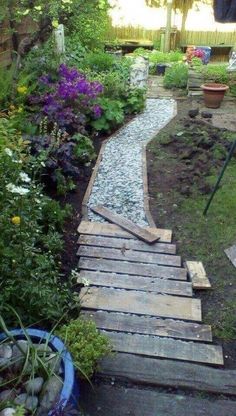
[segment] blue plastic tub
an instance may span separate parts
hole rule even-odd
[[[72,358],[70,354],[67,350],[63,342],[58,337],[54,336],[46,331],[31,328],[26,330],[27,334],[31,338],[33,342],[38,341],[41,343],[45,340],[54,351],[59,353],[62,360],[62,364],[64,373],[64,379],[63,386],[58,403],[60,406],[60,410],[62,410],[67,406],[73,407],[74,409],[78,410],[79,392],[79,387],[75,375],[75,370],[73,364]],[[11,330],[11,334],[18,339],[25,339],[24,331],[21,329],[14,329],[16,330]],[[1,341],[7,338],[6,333],[0,333],[0,341]],[[55,413],[52,409],[47,416],[51,416]]]
[[[208,64],[210,60],[211,54],[211,47],[207,46],[196,46],[196,49],[200,49],[200,50],[204,51],[205,54],[202,60],[203,64]]]

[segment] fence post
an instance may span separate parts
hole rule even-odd
[[[55,46],[56,54],[59,56],[63,55],[65,52],[65,45],[64,30],[64,26],[65,25],[61,24],[54,30],[55,42]]]

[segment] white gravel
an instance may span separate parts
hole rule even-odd
[[[142,226],[148,225],[144,209],[143,179],[142,176],[142,153],[143,145],[155,136],[175,115],[175,109],[176,107],[174,99],[147,99],[145,112],[135,117],[133,121],[125,126],[110,139],[105,148],[102,159],[89,201],[88,206],[94,206],[98,204],[102,204],[114,212],[123,216]],[[102,218],[89,210],[88,214],[91,221],[104,222]]]

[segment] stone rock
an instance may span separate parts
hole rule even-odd
[[[44,381],[45,380],[41,377],[37,377],[33,379],[28,381],[29,382],[25,383],[25,388],[27,393],[32,395],[36,395],[39,394],[42,388]]]
[[[13,390],[7,389],[5,390],[3,390],[0,394],[0,403],[3,402],[14,400],[15,395]]]
[[[202,111],[201,114],[202,118],[212,118],[213,115],[211,115],[213,114],[207,111]]]
[[[53,352],[52,348],[49,345],[45,344],[33,344],[33,345],[37,350],[40,354],[40,352],[45,353],[46,356]]]
[[[199,108],[195,108],[197,109],[190,109],[188,112],[189,117],[191,118],[195,118],[199,113]]]
[[[57,400],[63,386],[63,382],[61,378],[57,376],[53,375],[54,376],[50,377],[48,381],[44,384],[40,400],[40,406],[37,411],[36,415],[39,416],[44,416],[55,404]]]
[[[0,367],[4,367],[11,358],[12,356],[12,349],[10,345],[11,344],[4,344],[0,345]]]
[[[28,342],[25,340],[18,340],[17,343],[13,345],[12,351],[12,355],[11,362],[13,365],[14,370],[16,371],[22,368],[24,361],[25,355],[26,355],[29,348]]]
[[[26,409],[30,411],[34,411],[37,408],[39,400],[38,399],[36,396],[28,396],[26,400],[24,405]]]
[[[58,374],[61,366],[61,358],[59,354],[53,353],[54,354],[50,354],[50,356],[45,359],[46,366],[47,364],[49,368],[53,373],[54,373]]]
[[[15,415],[16,412],[14,408],[7,408],[3,409],[0,413],[0,416],[11,416]]]
[[[138,57],[133,61],[135,62],[131,65],[130,82],[131,85],[138,88],[146,88],[148,80],[149,70],[149,65],[148,60],[142,57]]]
[[[24,407],[28,396],[26,393],[21,393],[23,394],[19,394],[14,400],[14,403],[17,405],[24,405]]]

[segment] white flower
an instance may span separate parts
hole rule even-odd
[[[29,189],[23,187],[17,186],[13,185],[15,184],[9,183],[6,187],[6,188],[9,192],[17,194],[22,195],[22,196],[27,194],[29,191]]]
[[[31,180],[29,176],[25,173],[24,172],[20,172],[20,175],[19,175],[22,181],[27,183],[31,182]]]
[[[4,151],[9,157],[12,157],[13,155],[13,153],[11,149],[7,148],[5,148]]]

